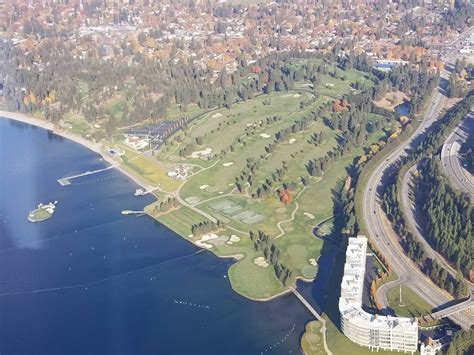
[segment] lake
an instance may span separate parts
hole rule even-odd
[[[147,216],[140,217],[120,215],[123,209],[140,210],[152,201],[152,197],[134,196],[136,184],[115,169],[73,180],[71,185],[62,187],[56,179],[108,166],[98,155],[79,145],[40,128],[4,119],[0,119],[0,281],[0,354],[261,354],[301,354],[299,342],[306,322],[313,319],[295,296],[289,294],[268,302],[255,302],[241,297],[232,290],[226,273],[233,260],[218,258],[208,252],[204,252]],[[59,202],[52,218],[40,223],[27,222],[28,212],[40,203],[55,201]],[[322,297],[311,284],[299,283],[299,287],[312,303],[321,302]]]

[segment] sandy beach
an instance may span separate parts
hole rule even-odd
[[[51,131],[55,134],[75,142],[98,154],[106,161],[132,180],[137,184],[146,190],[150,187],[138,178],[125,169],[116,161],[104,152],[103,145],[100,143],[95,143],[84,138],[83,137],[64,130],[57,129],[52,123],[20,113],[4,111],[0,111],[0,118],[5,118],[25,123]]]

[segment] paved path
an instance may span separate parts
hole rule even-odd
[[[328,347],[327,344],[327,338],[326,331],[327,333],[326,325],[326,321],[309,303],[296,289],[296,288],[291,287],[290,289],[292,292],[303,304],[316,319],[321,322],[322,326],[320,330],[320,331],[322,335],[324,348],[326,352],[328,355],[332,355],[332,353]]]
[[[280,234],[275,237],[275,239],[276,239],[284,235],[286,233],[285,232],[281,226],[281,224],[290,222],[294,220],[296,212],[298,211],[299,207],[299,205],[297,201],[296,201],[300,196],[307,188],[307,186],[304,186],[303,188],[294,199],[295,203],[295,207],[291,215],[291,218],[286,220],[280,221],[277,223],[277,227],[280,231]]]

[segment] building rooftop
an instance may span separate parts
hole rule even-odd
[[[364,283],[365,267],[366,263],[367,239],[364,235],[356,238],[349,238],[346,254],[346,262],[344,268],[344,273],[341,285],[341,294],[339,302],[339,309],[341,313],[346,319],[350,319],[352,323],[365,327],[384,329],[393,329],[416,330],[418,326],[417,320],[414,318],[396,317],[371,314],[362,309],[362,298]]]

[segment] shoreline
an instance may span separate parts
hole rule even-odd
[[[5,111],[0,111],[0,118],[9,119],[13,121],[24,123],[50,131],[59,136],[70,140],[100,155],[103,160],[111,165],[129,178],[135,183],[146,190],[148,188],[147,184],[129,172],[121,166],[121,164],[103,152],[103,143],[95,143],[79,135],[63,130],[56,129],[53,123],[37,118],[20,113]]]
[[[20,113],[5,111],[0,110],[0,118],[10,119],[10,120],[27,124],[47,130],[59,136],[70,140],[100,155],[102,159],[118,170],[123,174],[128,177],[135,183],[146,190],[149,186],[139,178],[135,176],[124,168],[116,161],[103,152],[103,143],[95,143],[86,139],[83,137],[65,130],[59,130],[50,122]],[[287,289],[270,297],[258,299],[250,297],[239,292],[232,287],[232,283],[230,283],[232,289],[241,296],[250,300],[262,302],[270,301],[281,296],[291,292],[291,289]],[[214,255],[221,259],[230,258],[238,262],[242,259],[243,254],[223,255],[219,255],[213,251],[209,250]],[[199,247],[187,238],[174,231],[165,225],[169,229],[183,239],[191,243],[198,248],[202,250],[208,250]],[[155,218],[150,214],[146,213],[152,219],[162,224],[159,220]]]

